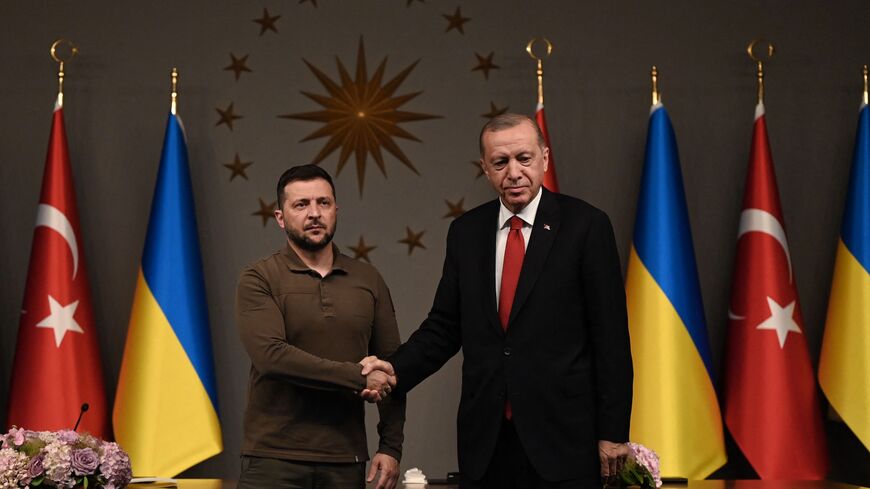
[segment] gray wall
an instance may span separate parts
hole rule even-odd
[[[188,472],[192,476],[235,477],[248,360],[237,339],[232,320],[235,279],[242,265],[282,245],[282,235],[271,222],[265,229],[254,215],[258,197],[271,201],[276,178],[287,166],[310,161],[325,141],[297,142],[320,125],[277,118],[278,114],[320,110],[299,91],[325,92],[302,61],[303,57],[335,79],[335,56],[353,71],[359,37],[365,41],[369,72],[386,56],[388,78],[416,60],[421,61],[396,93],[424,92],[403,108],[442,117],[403,125],[423,142],[398,140],[420,174],[414,174],[387,154],[386,178],[369,162],[364,194],[359,195],[352,161],[337,178],[340,218],[337,242],[344,250],[361,236],[378,247],[370,254],[391,287],[404,339],[415,329],[428,310],[440,270],[447,226],[445,199],[465,199],[466,209],[492,198],[485,179],[475,179],[476,136],[490,103],[529,113],[535,102],[534,64],[522,50],[530,36],[546,35],[557,48],[545,67],[548,119],[562,191],[588,200],[611,214],[623,260],[629,249],[646,134],[650,65],[659,67],[664,98],[677,132],[715,366],[722,361],[730,280],[755,97],[754,66],[742,51],[749,40],[761,34],[774,41],[779,51],[767,67],[768,124],[811,355],[817,361],[855,129],[862,64],[870,61],[870,5],[864,0],[833,2],[797,1],[668,2],[490,1],[318,0],[316,7],[310,2],[118,1],[5,1],[0,3],[0,159],[0,180],[5,184],[0,211],[0,325],[0,420],[5,418],[10,373],[54,94],[56,67],[46,54],[51,41],[64,36],[80,44],[82,55],[69,66],[65,113],[87,260],[110,400],[114,394],[168,107],[168,72],[175,65],[181,70],[181,112],[187,129],[217,367],[226,452]],[[455,468],[455,411],[459,396],[459,357],[414,391],[409,404],[404,467],[418,466],[435,477]],[[845,435],[831,444],[834,461],[866,461],[866,451]],[[407,226],[424,231],[425,248],[408,255],[400,240]],[[228,164],[236,153],[253,163],[247,180],[229,180]],[[217,123],[216,109],[232,103],[242,116],[232,132]],[[487,79],[474,70],[475,54],[493,52],[498,66]],[[464,35],[450,31],[443,16],[459,6],[468,18]],[[276,32],[258,36],[263,6],[281,15]],[[246,72],[237,83],[228,70],[229,54],[250,55]],[[323,166],[335,173],[337,152]]]

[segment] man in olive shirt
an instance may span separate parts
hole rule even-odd
[[[288,170],[278,179],[276,221],[288,236],[286,247],[244,268],[237,289],[237,324],[244,347],[251,358],[239,488],[361,488],[380,471],[377,488],[393,489],[397,480],[405,414],[405,402],[388,396],[395,379],[381,373],[362,376],[360,363],[369,355],[388,356],[401,344],[389,291],[376,268],[343,255],[331,241],[336,227],[337,209],[333,181],[327,172],[315,165],[301,165]],[[380,400],[379,447],[366,478],[364,462],[368,461],[363,402],[356,393],[364,389],[375,390]]]

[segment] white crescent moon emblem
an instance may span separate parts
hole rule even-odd
[[[738,230],[738,241],[745,233],[756,232],[767,234],[776,240],[782,247],[787,259],[789,270],[789,281],[791,284],[793,275],[790,254],[784,229],[776,217],[764,210],[752,208],[745,210],[741,213]],[[738,315],[729,309],[728,316],[730,320],[744,320],[745,316]],[[759,104],[756,111],[756,118],[764,114],[764,106]]]
[[[746,209],[741,214],[739,223],[738,240],[746,233],[757,232],[768,234],[778,242],[782,247],[787,259],[789,270],[789,281],[791,284],[793,275],[790,254],[786,236],[784,229],[776,217],[766,211],[759,209]]]
[[[79,257],[75,232],[70,222],[64,214],[58,209],[52,206],[45,204],[40,204],[38,207],[37,218],[35,227],[44,226],[53,230],[62,236],[69,246],[73,259],[73,280],[77,273]]]

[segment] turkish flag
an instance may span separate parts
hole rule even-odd
[[[546,147],[549,148],[549,157],[548,168],[545,173],[543,182],[543,186],[548,190],[555,193],[559,192],[558,184],[553,153],[548,133],[543,103],[537,105],[535,118],[543,136]]]
[[[828,459],[816,385],[808,350],[795,279],[793,258],[789,250],[768,139],[763,104],[757,106],[742,212],[740,218],[729,314],[725,376],[725,421],[737,444],[761,478],[787,480],[822,479],[827,472]]]
[[[44,174],[32,244],[31,255],[19,328],[9,399],[8,424],[32,430],[73,429],[83,403],[89,404],[89,410],[83,417],[79,430],[105,439],[109,435],[107,409],[100,357],[83,250],[80,228],[64,126],[63,111],[59,99],[54,111]]]

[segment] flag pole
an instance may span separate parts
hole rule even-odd
[[[62,107],[63,103],[63,86],[65,74],[65,63],[71,61],[74,57],[78,55],[79,51],[78,47],[70,41],[65,39],[58,39],[51,44],[50,51],[50,55],[53,60],[58,63],[58,94],[57,103],[58,107]],[[59,48],[65,45],[70,49],[68,55],[64,56],[60,55]]]
[[[177,115],[177,96],[178,72],[177,68],[173,67],[171,73],[171,112],[173,115]]]
[[[863,67],[863,97],[862,99],[864,104],[866,105],[870,104],[870,101],[868,101],[868,66],[866,63]]]
[[[658,73],[657,68],[654,64],[651,70],[652,92],[652,105],[655,106],[661,103],[661,94],[658,87]]]
[[[549,57],[553,50],[553,44],[546,38],[536,38],[531,39],[526,46],[526,51],[532,59],[537,61],[537,73],[538,98],[537,102],[539,106],[543,104],[543,59]],[[544,57],[540,57],[534,53],[534,45],[537,41],[541,41],[545,43],[546,49],[546,54]]]
[[[758,38],[751,41],[746,49],[747,53],[752,60],[756,62],[757,68],[758,103],[763,105],[764,91],[764,83],[763,60],[755,54],[755,48],[760,44],[767,44],[767,59],[770,60],[774,54],[775,50],[774,45],[768,40],[762,38]]]

